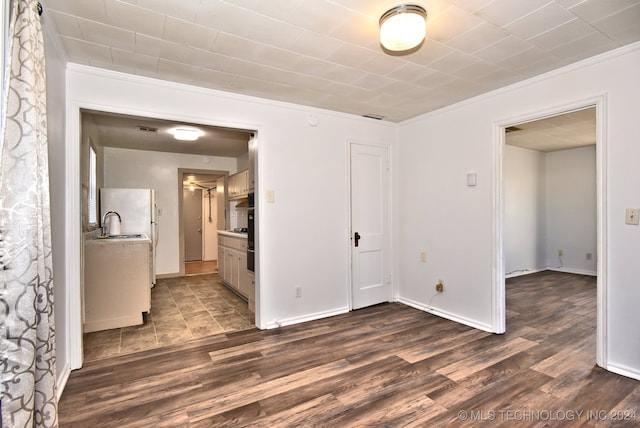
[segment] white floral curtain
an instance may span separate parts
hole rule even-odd
[[[2,101],[5,105],[4,132],[0,141],[0,353],[0,383],[2,427],[57,427],[56,375],[49,195],[45,71],[44,46],[37,0],[14,0],[10,34],[10,49],[8,89]]]

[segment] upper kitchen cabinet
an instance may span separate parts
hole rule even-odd
[[[220,177],[216,183],[216,191],[217,195],[216,199],[217,203],[217,230],[227,230],[229,227],[228,208],[228,204],[227,200],[228,196],[227,191],[227,187],[224,182],[229,180],[224,177]]]
[[[257,147],[256,140],[252,134],[251,138],[248,142],[248,159],[249,163],[248,174],[248,186],[249,192],[254,192],[255,187],[256,157],[257,151]]]
[[[229,177],[229,185],[228,194],[230,199],[238,199],[243,198],[247,196],[250,190],[249,181],[249,170],[244,170],[230,176]]]

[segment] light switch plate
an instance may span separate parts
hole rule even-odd
[[[625,223],[629,225],[639,225],[640,209],[629,208],[627,209],[626,210],[626,216]]]
[[[266,202],[269,203],[275,203],[275,192],[272,190],[267,190],[266,193]]]

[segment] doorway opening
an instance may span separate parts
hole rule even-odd
[[[180,246],[180,276],[211,273],[217,273],[218,267],[218,230],[225,230],[226,211],[224,194],[218,195],[218,187],[224,187],[224,181],[229,171],[219,171],[199,169],[189,169],[179,168],[178,173],[179,180],[178,187],[179,197],[178,216],[180,224],[179,234]]]
[[[78,322],[71,325],[70,334],[73,358],[72,368],[80,368],[83,360],[96,359],[163,346],[195,338],[253,327],[256,319],[247,304],[218,281],[215,271],[192,277],[185,277],[182,215],[183,177],[179,169],[186,166],[185,173],[204,174],[197,178],[202,194],[201,220],[214,235],[218,228],[216,203],[212,202],[218,197],[216,189],[204,176],[208,174],[226,179],[230,171],[248,167],[248,141],[256,131],[141,117],[80,108],[78,112],[80,124],[78,138],[81,149],[79,163],[81,194],[77,196],[83,211],[76,216],[82,222],[84,237],[99,230],[100,224],[89,224],[85,188],[89,142],[96,147],[98,187],[131,188],[148,188],[156,190],[158,209],[157,284],[151,291],[151,309],[143,325],[120,327],[83,335],[83,306],[70,316]],[[170,131],[177,126],[201,129],[201,140],[186,143],[175,140]],[[81,244],[78,250],[79,268],[78,301],[82,303],[82,291],[85,286],[82,258],[84,251]],[[200,259],[212,258],[211,253],[216,242],[202,242]],[[172,307],[160,305],[161,301],[174,302]],[[257,145],[254,141],[254,159],[257,163]],[[223,212],[221,229],[225,229]],[[186,325],[178,324],[176,320],[183,320]],[[93,349],[88,359],[87,348]],[[179,182],[179,193],[175,190]]]
[[[583,350],[582,356],[588,358],[587,364],[604,365],[605,349],[604,332],[606,284],[606,253],[605,206],[604,133],[601,126],[603,101],[599,99],[591,103],[573,106],[554,112],[510,121],[500,126],[499,208],[498,223],[499,253],[497,304],[503,303],[512,315],[515,308],[509,308],[510,294],[523,292],[525,286],[541,287],[538,293],[551,296],[562,287],[574,287],[582,293],[588,307],[575,310],[576,317],[584,316],[592,326],[591,335],[575,346]],[[539,308],[530,310],[559,311],[558,302],[552,298]],[[573,309],[572,300],[580,299],[576,290],[572,297],[562,296],[563,302]],[[501,322],[509,322],[504,311]],[[532,323],[537,323],[541,316],[532,318]],[[502,323],[502,332],[507,328]]]

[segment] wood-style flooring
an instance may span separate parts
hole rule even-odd
[[[328,427],[541,426],[639,426],[640,417],[640,382],[595,367],[596,286],[595,278],[551,272],[544,272],[507,280],[507,334],[496,335],[477,330],[398,304],[384,304],[321,320],[265,331],[254,329],[196,339],[186,343],[98,361],[72,373],[61,400],[59,411],[60,427]]]

